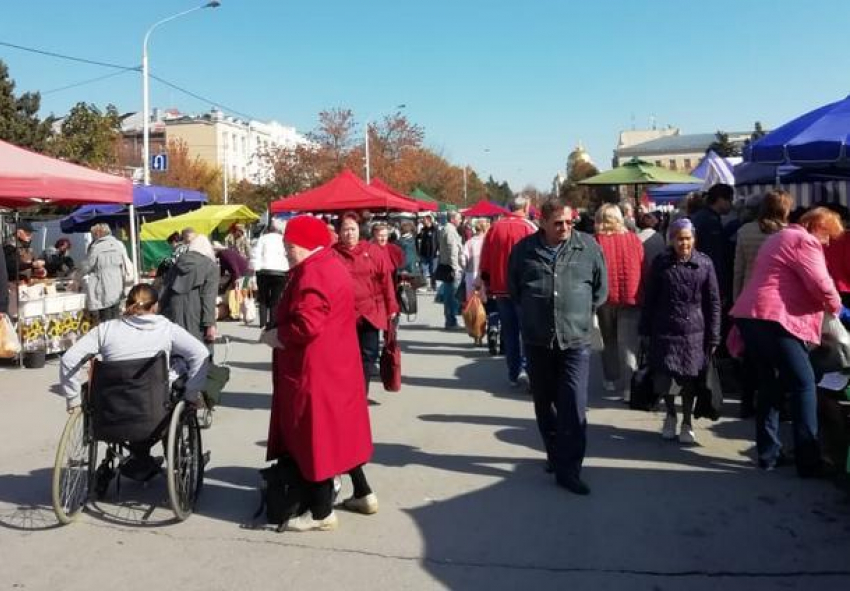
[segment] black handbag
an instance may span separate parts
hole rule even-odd
[[[415,316],[418,312],[417,294],[415,288],[409,283],[403,282],[399,284],[397,291],[397,296],[401,313],[407,315],[408,317]]]
[[[631,380],[629,405],[631,409],[635,410],[650,411],[654,410],[658,403],[659,397],[654,388],[653,374],[649,367],[648,361],[644,352],[641,352],[639,359],[639,365],[637,370],[633,374]]]
[[[697,380],[696,389],[696,399],[693,414],[694,418],[707,418],[713,421],[718,420],[721,415],[723,402],[723,393],[721,384],[715,361],[711,359],[706,369],[704,378]]]
[[[441,263],[437,267],[434,273],[434,277],[437,281],[448,282],[452,282],[454,279],[454,271],[451,265]]]

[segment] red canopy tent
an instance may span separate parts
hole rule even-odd
[[[366,209],[374,210],[419,211],[419,203],[414,199],[397,197],[376,187],[369,186],[352,172],[346,169],[325,184],[290,197],[282,198],[271,203],[270,207],[271,213],[294,212],[312,212],[316,213]]]
[[[417,206],[419,211],[438,211],[439,207],[438,203],[434,202],[425,202],[403,194],[395,190],[379,178],[376,177],[371,180],[370,185],[386,192],[387,192],[396,197],[410,201]]]
[[[506,215],[510,212],[506,209],[487,200],[482,199],[478,203],[462,212],[466,217],[496,217]]]
[[[132,203],[132,182],[128,179],[96,171],[29,151],[0,140],[0,207],[20,208],[43,202],[67,204],[111,203]]]

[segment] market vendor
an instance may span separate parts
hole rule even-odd
[[[213,246],[220,268],[220,278],[219,293],[225,293],[231,289],[237,288],[239,280],[246,275],[249,267],[249,263],[247,259],[240,254],[235,248],[226,247],[220,243],[214,241]]]
[[[4,245],[4,255],[8,280],[12,281],[27,280],[31,278],[42,278],[46,276],[45,262],[41,259],[36,258],[31,247],[32,236],[35,230],[32,224],[28,221],[22,221],[17,224],[15,239]]]
[[[62,278],[71,276],[75,268],[73,259],[69,255],[71,248],[71,241],[66,237],[62,237],[55,243],[53,248],[49,248],[45,253],[45,264],[48,276],[53,277]]]

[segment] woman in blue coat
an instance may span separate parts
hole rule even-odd
[[[664,396],[667,411],[662,430],[662,437],[667,440],[676,439],[677,421],[674,395],[681,391],[683,420],[678,438],[681,443],[692,444],[696,442],[692,426],[692,411],[698,380],[720,340],[720,298],[714,265],[707,256],[695,250],[694,227],[688,218],[682,218],[671,225],[668,234],[669,248],[654,259],[644,287],[644,303],[640,325],[640,334],[647,341],[649,366],[653,373],[655,392]]]

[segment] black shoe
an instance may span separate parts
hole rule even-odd
[[[578,477],[570,477],[572,478],[558,479],[557,481],[558,485],[566,489],[575,494],[583,496],[591,494],[589,486]]]
[[[550,474],[554,473],[554,467],[550,460],[546,459],[544,469],[545,473]]]

